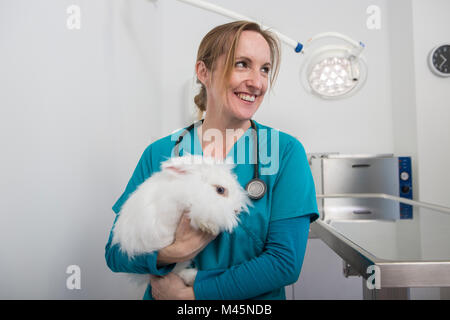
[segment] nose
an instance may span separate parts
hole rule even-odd
[[[267,80],[261,75],[259,70],[252,70],[249,74],[247,79],[246,82],[247,87],[250,89],[251,93],[260,94],[264,92],[265,85]]]

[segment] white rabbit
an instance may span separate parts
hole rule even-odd
[[[238,216],[242,210],[248,213],[248,206],[253,206],[245,190],[241,187],[232,171],[234,165],[218,161],[212,158],[204,158],[200,156],[188,154],[182,157],[171,158],[161,164],[162,170],[154,174],[142,183],[123,205],[113,231],[112,244],[119,243],[121,250],[131,257],[138,254],[150,252],[161,249],[173,243],[177,226],[183,212],[188,211],[192,227],[216,235],[223,231],[231,232],[239,220]],[[191,261],[176,264],[173,271],[179,275],[187,285],[192,286],[197,272],[195,268],[187,269]],[[133,278],[149,283],[148,274],[144,279],[138,275]]]

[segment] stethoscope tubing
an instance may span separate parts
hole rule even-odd
[[[254,165],[254,171],[253,178],[247,183],[246,188],[248,195],[251,199],[256,200],[261,199],[265,195],[267,188],[265,182],[259,178],[259,153],[258,134],[256,125],[254,121],[250,119],[251,126],[253,130],[255,142],[254,153],[255,151],[256,162]],[[184,130],[180,135],[177,140],[174,147],[174,154],[180,158],[179,145],[182,141],[184,137],[188,132],[202,123],[203,123],[204,119],[195,122],[186,128]]]

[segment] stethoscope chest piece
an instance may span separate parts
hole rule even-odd
[[[265,182],[262,180],[258,178],[253,178],[246,186],[246,190],[250,199],[254,200],[258,200],[262,198],[263,197],[265,193],[267,188]]]
[[[267,187],[264,181],[259,178],[259,148],[258,141],[257,128],[254,121],[250,120],[251,126],[254,130],[255,143],[254,141],[255,148],[254,150],[256,158],[256,164],[254,164],[254,174],[253,179],[248,182],[245,189],[246,189],[249,198],[253,200],[258,200],[262,198],[266,193]],[[174,154],[180,156],[179,145],[183,139],[184,135],[197,126],[203,122],[203,120],[195,123],[186,128],[180,136],[175,144],[174,149]]]

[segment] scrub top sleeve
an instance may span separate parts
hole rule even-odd
[[[143,183],[146,179],[152,175],[153,171],[152,164],[152,157],[151,144],[144,151],[130,179],[123,193],[113,206],[112,209],[117,215],[120,211],[122,206],[126,201],[131,193],[135,191],[139,185]]]
[[[319,216],[317,206],[314,182],[305,151],[301,143],[297,139],[292,138],[286,147],[281,159],[279,170],[273,189],[272,199],[271,216],[270,221],[275,221],[281,219],[310,215],[311,222],[315,221]]]
[[[199,270],[194,282],[194,290],[195,298],[199,300],[206,300],[213,299],[217,300],[246,299],[258,299],[268,293],[297,281],[302,267],[308,238],[310,222],[310,216],[298,217],[280,220],[270,223],[266,245],[264,251],[261,255],[243,263],[224,270]]]
[[[166,265],[158,267],[157,262],[157,252],[154,252],[146,254],[138,255],[132,258],[128,257],[125,253],[121,251],[118,244],[111,246],[110,245],[105,248],[105,259],[108,267],[114,272],[120,272],[144,274],[150,274],[158,276],[163,276],[167,274],[172,271],[175,266],[175,264]]]
[[[108,267],[114,272],[140,273],[145,274],[147,273],[161,276],[170,272],[176,264],[173,264],[161,267],[157,267],[157,251],[147,254],[137,255],[131,258],[125,253],[121,251],[118,244],[111,245],[114,227],[120,212],[122,206],[131,194],[136,190],[138,186],[153,174],[152,161],[152,157],[151,144],[144,151],[123,193],[112,208],[116,215],[113,226],[111,229],[108,242],[105,248],[105,257]]]
[[[130,258],[127,254],[120,250],[119,244],[111,245],[114,227],[119,215],[117,215],[110,233],[108,242],[105,248],[105,258],[107,266],[114,272],[138,273],[141,274],[151,274],[159,276],[163,276],[172,271],[175,265],[176,264],[171,264],[163,266],[157,266],[157,251],[150,253],[137,255],[132,258]]]

